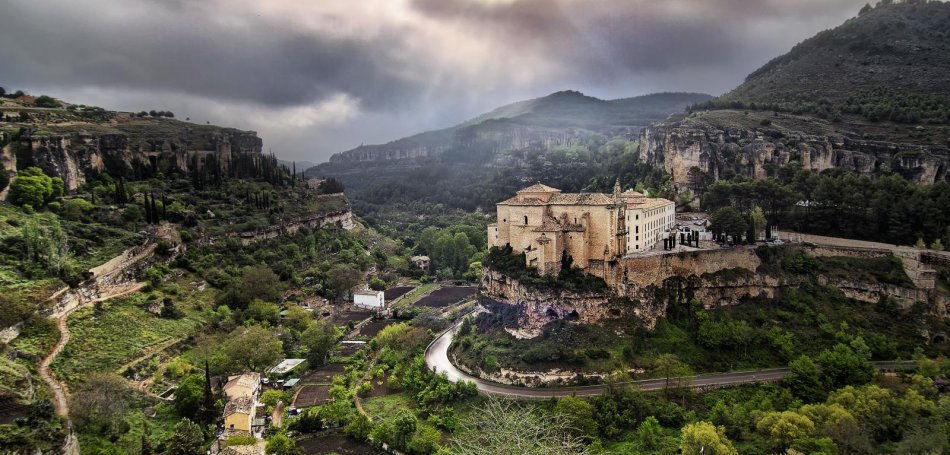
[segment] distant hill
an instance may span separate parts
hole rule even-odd
[[[859,15],[832,29],[823,31],[793,47],[789,52],[772,60],[747,76],[743,83],[716,101],[736,101],[748,106],[754,103],[759,107],[786,104],[787,109],[813,112],[832,118],[848,113],[863,114],[871,120],[892,120],[904,123],[950,122],[950,27],[950,2],[906,2],[863,9]]]
[[[562,91],[547,96],[506,105],[453,127],[419,134],[385,144],[363,146],[333,156],[329,161],[306,171],[307,176],[334,177],[343,182],[357,212],[376,226],[394,226],[392,233],[403,232],[421,216],[448,213],[451,209],[492,211],[495,202],[506,198],[522,187],[540,180],[566,191],[591,190],[609,190],[619,175],[630,186],[655,171],[653,167],[637,163],[635,140],[644,126],[685,110],[686,106],[712,99],[709,95],[690,93],[664,93],[614,100],[602,100],[574,91]],[[658,173],[650,181],[659,185],[662,179]]]
[[[710,182],[741,176],[756,178],[778,177],[782,169],[803,169],[815,172],[848,171],[874,178],[894,174],[919,183],[928,184],[950,180],[950,27],[950,3],[913,1],[862,8],[860,14],[835,28],[820,32],[750,74],[741,85],[721,97],[693,106],[688,114],[677,115],[642,130],[639,158],[645,164],[663,167],[680,190],[698,196]]]
[[[488,155],[509,150],[529,148],[547,148],[560,145],[572,146],[595,134],[611,137],[621,135],[635,138],[643,126],[665,118],[673,112],[681,112],[686,106],[711,99],[710,95],[691,93],[664,93],[614,100],[603,100],[588,96],[576,91],[562,91],[540,98],[518,102],[504,106],[453,127],[426,132],[380,145],[366,145],[334,155],[329,162],[338,163],[409,159],[433,156],[449,151],[461,156],[484,158]]]

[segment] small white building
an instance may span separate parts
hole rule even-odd
[[[354,304],[358,307],[375,310],[383,310],[385,307],[385,302],[384,291],[363,290],[354,292],[353,299]]]

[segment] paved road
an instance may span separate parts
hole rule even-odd
[[[454,335],[458,328],[457,324],[432,341],[426,351],[425,359],[429,368],[438,373],[445,373],[448,379],[453,382],[463,380],[475,383],[480,392],[493,395],[514,397],[526,399],[543,399],[553,397],[576,396],[596,396],[607,392],[607,385],[599,385],[572,387],[531,388],[502,384],[474,377],[456,368],[448,358],[448,349]],[[784,378],[788,373],[788,367],[763,370],[704,374],[688,378],[691,386],[696,389],[708,389],[755,383],[776,382]],[[667,383],[666,379],[649,379],[627,382],[641,390],[654,391],[665,389]],[[874,363],[879,370],[892,371],[901,366],[907,366],[909,362],[886,361]],[[671,383],[685,378],[670,378]]]

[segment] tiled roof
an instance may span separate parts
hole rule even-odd
[[[517,196],[498,203],[497,205],[534,205],[538,206],[542,205],[546,205],[546,203],[540,200],[536,199],[519,200]]]
[[[233,399],[241,397],[248,397],[252,396],[259,386],[261,375],[258,373],[245,373],[239,376],[231,377],[224,387],[225,393],[229,399]]]
[[[232,414],[237,413],[250,414],[254,408],[254,401],[250,398],[246,397],[242,397],[230,401],[226,404],[224,412],[225,417]]]
[[[548,203],[555,205],[608,205],[614,203],[611,197],[603,193],[567,193],[565,194],[556,194],[552,196]]]
[[[553,192],[560,193],[560,190],[549,186],[544,185],[540,183],[536,184],[528,187],[521,190],[517,191],[517,193],[526,193]]]
[[[259,455],[264,453],[264,452],[259,445],[240,445],[238,446],[230,446],[225,448],[219,452],[219,455]]]

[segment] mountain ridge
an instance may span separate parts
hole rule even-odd
[[[427,131],[395,140],[384,144],[364,145],[332,155],[330,163],[409,159],[437,155],[453,148],[477,148],[491,141],[488,147],[497,152],[534,143],[569,143],[578,137],[601,134],[611,137],[618,134],[636,135],[642,127],[690,105],[710,99],[710,95],[696,93],[670,92],[609,100],[592,97],[577,91],[565,90],[542,97],[510,103],[451,127]],[[499,137],[506,134],[519,137],[507,144]],[[579,130],[564,134],[569,129]]]

